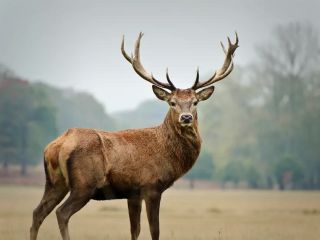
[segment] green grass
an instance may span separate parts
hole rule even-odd
[[[174,189],[166,192],[163,197],[160,215],[161,229],[161,239],[206,240],[299,240],[320,240],[320,192],[308,192],[302,191],[290,192],[268,191],[225,191],[199,190],[191,191]],[[70,225],[71,238],[75,240],[91,239],[95,240],[120,239],[130,239],[129,222],[125,200],[115,200],[99,202],[92,201],[79,212],[71,218]],[[0,186],[0,238],[6,240],[29,239],[29,230],[33,208],[37,205],[41,198],[43,189],[36,187],[8,186]],[[45,221],[40,229],[39,238],[45,240],[60,239],[59,232],[54,212],[53,211]],[[143,208],[142,219],[142,231],[139,239],[150,239],[145,211]]]

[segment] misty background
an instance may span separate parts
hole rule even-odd
[[[165,68],[169,67],[170,77],[179,88],[189,88],[194,81],[196,68],[200,66],[200,79],[206,78],[222,65],[224,57],[219,41],[227,43],[227,37],[235,38],[234,31],[238,31],[240,42],[234,59],[236,67],[230,77],[216,84],[216,89],[212,98],[199,106],[200,128],[203,140],[203,146],[199,161],[187,176],[191,188],[195,186],[194,180],[204,180],[215,183],[219,187],[235,187],[297,189],[320,189],[320,125],[320,72],[319,68],[320,52],[318,10],[320,6],[319,1],[170,1],[27,1],[10,1],[0,0],[0,162],[2,166],[0,177],[1,182],[37,174],[37,167],[41,162],[43,146],[70,127],[93,127],[112,131],[126,128],[146,127],[161,123],[168,108],[167,104],[159,101],[153,96],[150,84],[139,77],[120,53],[120,43],[124,33],[127,53],[133,51],[134,43],[140,31],[145,33],[141,45],[141,60],[147,70],[160,79],[165,79]],[[16,165],[20,170],[14,172]]]
[[[141,58],[147,70],[153,72],[155,76],[161,79],[165,79],[165,68],[169,68],[170,75],[178,87],[185,88],[190,87],[194,80],[197,65],[200,69],[200,76],[205,77],[209,75],[222,64],[223,54],[219,42],[226,41],[226,36],[234,37],[234,30],[238,32],[240,40],[240,47],[237,51],[235,61],[236,65],[246,65],[255,61],[256,51],[255,46],[259,43],[272,39],[271,29],[278,24],[293,22],[309,22],[319,28],[319,16],[320,2],[316,0],[298,0],[266,1],[260,0],[226,1],[106,1],[81,1],[0,0],[0,61],[22,76],[33,82],[40,81],[56,86],[73,88],[91,93],[102,103],[108,112],[133,109],[144,100],[154,98],[150,85],[138,77],[120,54],[121,35],[125,34],[127,53],[133,51],[134,43],[140,31],[144,32],[141,49]]]

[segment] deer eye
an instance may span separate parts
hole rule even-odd
[[[199,101],[196,101],[192,103],[194,104],[192,105],[197,106],[198,102]]]
[[[168,103],[171,105],[169,106],[175,107],[177,105],[175,104],[177,103],[173,102]]]

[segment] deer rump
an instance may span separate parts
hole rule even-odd
[[[174,170],[174,166],[164,165],[162,159],[166,159],[167,155],[159,158],[159,146],[154,144],[156,140],[154,129],[150,128],[145,131],[143,136],[136,131],[130,130],[119,132],[107,132],[90,129],[70,129],[48,145],[45,150],[44,156],[47,179],[52,186],[62,182],[72,191],[73,188],[77,188],[92,189],[92,195],[91,199],[100,200],[120,199],[136,197],[142,197],[146,190],[163,191],[172,185],[177,178]]]

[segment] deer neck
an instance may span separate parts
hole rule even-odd
[[[200,151],[201,145],[201,138],[198,129],[198,122],[197,115],[195,115],[195,119],[192,126],[188,127],[183,127],[177,122],[176,117],[170,109],[161,127],[163,132],[164,139],[164,144],[173,157],[172,161],[174,164],[178,174],[181,175],[188,171],[191,168],[198,157]]]

